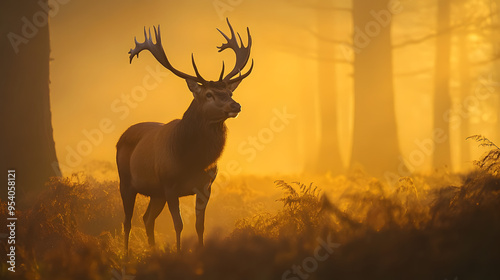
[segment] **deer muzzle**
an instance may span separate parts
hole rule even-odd
[[[233,117],[233,118],[238,116],[239,112],[241,112],[241,106],[240,104],[236,102],[232,102],[229,106],[229,110],[226,112],[228,117]]]

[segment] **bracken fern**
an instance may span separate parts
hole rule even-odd
[[[481,135],[474,135],[466,138],[469,139],[473,139],[478,142],[480,147],[487,147],[492,148],[488,152],[484,153],[478,160],[473,161],[474,165],[475,165],[484,170],[497,177],[500,173],[500,148],[493,142],[487,138]]]

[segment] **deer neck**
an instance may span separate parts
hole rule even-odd
[[[200,104],[194,99],[184,114],[183,117],[177,125],[173,137],[174,147],[173,151],[176,156],[183,164],[186,168],[205,169],[214,164],[220,156],[224,148],[226,137],[226,128],[224,121],[216,122],[210,122],[203,116]]]

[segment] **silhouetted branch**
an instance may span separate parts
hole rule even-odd
[[[323,35],[319,33],[312,29],[308,28],[307,31],[308,31],[318,39],[325,42],[336,44],[342,44],[350,46],[354,46],[353,45],[351,42],[347,41],[333,39]]]
[[[411,39],[407,41],[401,43],[395,44],[393,44],[392,48],[395,49],[403,47],[410,45],[418,44],[442,35],[447,33],[451,33],[454,30],[465,26],[465,24],[458,24],[460,25],[453,26],[448,29],[438,32],[423,36],[423,37],[416,39]]]
[[[306,58],[311,60],[320,61],[324,61],[336,63],[347,64],[352,64],[353,62],[348,60],[340,59],[332,57],[319,56],[317,52],[315,52],[309,48],[302,46],[294,45],[296,46],[288,45],[285,49],[284,47],[279,50],[283,52],[284,53],[291,54]]]
[[[499,53],[497,54],[496,54],[489,59],[484,60],[473,63],[473,66],[479,66],[491,63],[493,63],[500,59],[500,53]]]
[[[450,26],[450,28],[443,30],[415,39],[410,39],[410,40],[395,44],[393,44],[392,48],[395,49],[403,47],[410,45],[418,44],[442,35],[448,33],[450,33],[455,30],[484,22],[485,21],[491,17],[492,13],[490,13],[490,14],[484,17],[477,20],[465,21],[459,24],[452,26]]]
[[[325,61],[330,62],[342,64],[352,64],[353,62],[346,60],[340,59],[326,58],[318,56],[312,55],[306,55],[305,57],[309,59],[321,61]]]
[[[426,74],[432,71],[434,69],[432,68],[427,68],[423,69],[411,71],[398,73],[395,73],[395,76],[401,77],[408,76],[415,76],[423,74]]]
[[[397,44],[393,44],[392,48],[395,49],[403,47],[410,45],[418,44],[424,42],[428,40],[436,37],[440,35],[439,33],[432,33],[434,34],[430,34],[417,39],[411,39],[407,41]]]
[[[310,4],[305,1],[299,3],[299,1],[290,1],[291,4],[293,4],[298,7],[302,8],[306,8],[319,10],[332,11],[348,12],[351,13],[352,11],[352,9],[351,8],[343,7],[339,7],[324,5]]]
[[[320,10],[333,11],[347,12],[351,13],[352,11],[352,9],[348,8],[335,7],[325,6],[321,6],[317,5],[311,6],[311,5],[309,6],[301,6],[303,7]]]

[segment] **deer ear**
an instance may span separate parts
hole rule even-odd
[[[197,82],[189,79],[186,79],[187,84],[189,89],[193,94],[195,98],[200,94],[202,90],[202,86]]]
[[[230,84],[229,83],[229,88],[232,93],[236,88],[237,88],[241,81],[242,80],[234,82]]]

